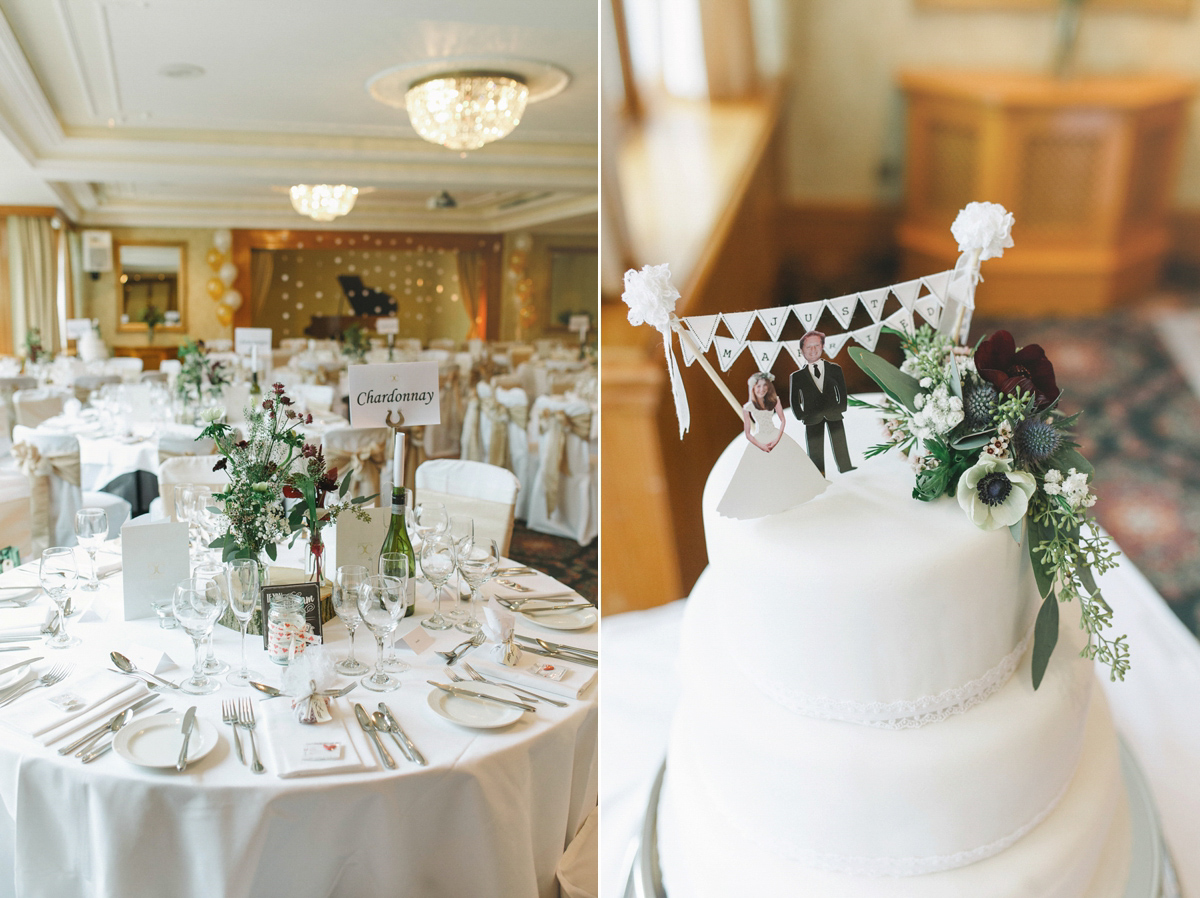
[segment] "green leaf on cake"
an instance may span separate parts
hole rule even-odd
[[[1032,515],[1027,515],[1026,519],[1028,523],[1028,541],[1030,560],[1040,596],[1045,597],[1051,593],[1055,577],[1055,571],[1044,553],[1038,551],[1039,547],[1054,535],[1043,525],[1038,523]]]
[[[859,347],[850,347],[847,351],[854,362],[891,398],[911,411],[916,411],[915,398],[920,391],[919,381],[874,353]]]
[[[1011,536],[1019,547],[1022,543],[1022,532],[1023,524],[1025,519],[1022,518],[1008,528]]]
[[[1044,599],[1036,619],[1032,660],[1032,685],[1036,691],[1039,687],[1058,639],[1059,623],[1058,601],[1052,593]]]

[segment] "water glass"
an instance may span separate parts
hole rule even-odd
[[[176,620],[192,639],[194,644],[193,677],[181,684],[181,690],[187,693],[199,695],[211,693],[220,688],[219,682],[205,674],[203,646],[205,639],[211,635],[212,630],[224,607],[224,599],[216,582],[210,579],[190,578],[178,583],[174,589],[173,602]]]
[[[81,588],[91,591],[98,589],[99,585],[96,566],[96,553],[108,536],[108,520],[105,512],[102,508],[86,507],[77,511],[75,517],[75,531],[78,542],[87,552],[90,562],[90,577]]]
[[[193,570],[193,578],[212,580],[216,584],[222,603],[221,614],[227,605],[230,592],[229,585],[229,571],[227,565],[219,562],[206,562],[199,563]],[[204,673],[214,676],[224,673],[231,669],[229,664],[216,658],[212,638],[213,629],[209,631],[207,652],[204,668]]]
[[[421,553],[421,565],[424,575],[434,589],[435,610],[434,614],[422,622],[422,626],[432,630],[443,630],[452,626],[452,622],[441,614],[441,606],[443,587],[455,568],[455,555],[453,542],[448,533],[430,532],[423,541]]]
[[[380,554],[378,566],[378,571],[380,575],[398,578],[404,583],[407,596],[407,587],[411,572],[407,555],[400,553],[389,552]],[[400,659],[396,653],[394,639],[388,641],[386,656],[383,663],[384,669],[390,672],[400,672],[410,669],[410,665]]]
[[[246,686],[252,678],[263,679],[258,673],[249,669],[246,658],[245,641],[248,626],[259,603],[259,565],[256,559],[237,558],[230,562],[228,574],[229,592],[229,605],[234,617],[239,621],[241,636],[241,661],[239,670],[230,672],[226,679],[231,685]]]
[[[456,551],[466,542],[471,542],[474,538],[474,522],[471,516],[464,514],[451,514],[449,518],[448,531],[455,544]],[[459,601],[451,603],[451,609],[447,617],[456,621],[466,618],[466,613],[460,606],[460,602],[464,597],[462,591],[462,579],[461,574],[456,572],[454,595]]]
[[[385,639],[389,639],[399,620],[403,615],[407,605],[405,591],[406,583],[399,578],[371,574],[360,587],[358,602],[359,610],[362,620],[377,638],[377,661],[375,672],[361,681],[365,688],[378,692],[392,691],[400,687],[400,681],[386,673],[383,666]]]
[[[65,608],[78,575],[74,550],[69,547],[50,547],[43,551],[39,565],[39,579],[42,587],[50,597],[59,611],[59,627],[56,635],[46,643],[52,648],[60,649],[79,645],[81,640],[67,635],[65,621]]]
[[[352,676],[357,676],[367,672],[369,667],[356,659],[354,652],[354,639],[357,628],[362,621],[358,608],[358,598],[360,589],[369,575],[368,569],[362,565],[344,565],[338,567],[333,578],[333,592],[332,596],[334,609],[339,618],[345,625],[349,634],[350,647],[348,656],[335,664],[335,668],[338,672]]]
[[[482,628],[479,611],[480,603],[480,587],[495,575],[500,559],[499,549],[495,540],[485,540],[481,539],[464,545],[457,554],[458,571],[471,588],[470,614],[467,619],[456,625],[458,629],[468,632],[476,632]]]

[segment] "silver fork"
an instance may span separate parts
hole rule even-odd
[[[473,680],[499,686],[503,688],[510,689],[534,701],[545,701],[560,707],[568,707],[567,703],[525,689],[508,683],[503,683],[488,679],[480,674],[464,661],[462,667]]]
[[[53,686],[70,674],[73,668],[70,664],[57,664],[50,671],[27,684],[0,702],[0,707],[4,707],[22,695],[36,688]]]
[[[242,699],[239,704],[238,713],[239,723],[249,731],[253,759],[251,770],[257,774],[263,773],[265,769],[261,763],[257,750],[254,736],[255,718],[252,704],[249,699]]]
[[[223,722],[231,726],[233,733],[237,756],[240,762],[246,764],[242,746],[238,732],[238,715],[233,702],[222,701],[222,716]]]

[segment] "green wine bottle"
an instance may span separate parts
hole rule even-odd
[[[379,553],[401,553],[408,559],[409,577],[407,583],[407,600],[408,606],[405,613],[406,617],[413,615],[415,610],[416,583],[415,554],[406,528],[406,491],[402,484],[393,488],[390,525]]]
[[[262,395],[262,390],[258,380],[258,373],[256,369],[252,374],[249,394],[252,400]]]

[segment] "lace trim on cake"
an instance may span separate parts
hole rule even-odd
[[[757,685],[768,697],[792,711],[814,718],[839,720],[888,729],[909,729],[940,721],[965,711],[992,695],[1011,677],[1018,663],[1029,647],[1033,634],[1032,626],[1017,646],[996,665],[975,679],[937,694],[923,696],[915,699],[868,703],[812,696],[784,687],[773,681],[762,682]]]

